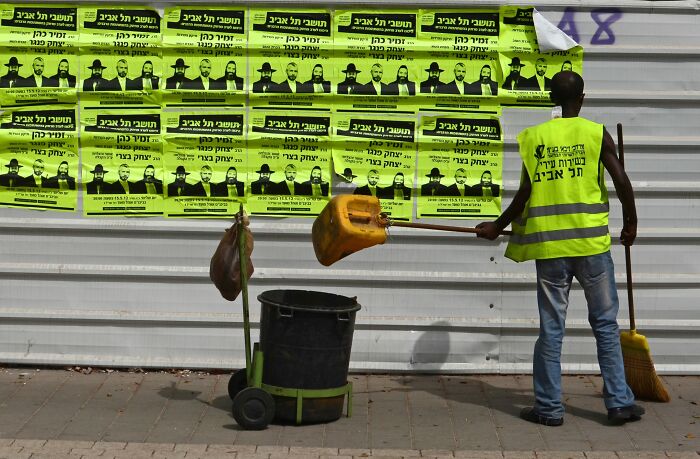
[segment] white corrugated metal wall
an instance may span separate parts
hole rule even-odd
[[[215,220],[87,219],[77,214],[0,209],[0,362],[30,364],[231,368],[244,366],[241,303],[224,301],[208,279],[208,262],[227,223]],[[633,250],[638,329],[649,338],[657,370],[664,373],[699,374],[700,370],[700,230],[700,1],[661,2],[627,1],[612,9],[594,1],[536,3],[539,10],[556,25],[565,17],[567,32],[576,34],[585,49],[584,66],[587,102],[582,115],[606,124],[612,134],[617,121],[625,125],[627,168],[637,194],[640,233]],[[254,322],[258,316],[257,294],[272,288],[302,288],[356,296],[364,308],[357,314],[351,369],[384,371],[515,372],[530,371],[532,346],[538,330],[533,263],[516,264],[504,258],[505,240],[492,243],[457,234],[396,228],[386,245],[361,251],[326,269],[315,260],[310,239],[311,220],[254,218],[251,226],[257,242],[253,258],[256,270],[250,286]],[[595,345],[588,327],[583,295],[578,289],[573,292],[563,359],[566,372],[596,372]],[[523,127],[548,119],[548,111],[508,109],[502,117],[506,137],[504,206],[511,201],[517,182],[520,167],[514,137]],[[619,285],[624,288],[624,252],[614,247]],[[620,233],[620,206],[612,200],[611,232]],[[622,293],[622,325],[626,324],[626,300]],[[499,2],[477,2],[491,7]]]

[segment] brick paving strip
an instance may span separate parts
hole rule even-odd
[[[200,458],[269,459],[359,459],[363,458],[386,459],[408,459],[419,458],[444,459],[448,458],[467,459],[508,459],[512,458],[557,459],[700,459],[700,452],[688,451],[495,451],[460,450],[368,449],[238,445],[234,444],[190,444],[87,441],[8,439],[0,439],[0,459],[37,459],[42,458],[61,459],[96,458],[105,459],[178,458],[189,459]]]

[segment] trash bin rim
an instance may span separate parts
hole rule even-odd
[[[354,298],[327,292],[295,289],[276,289],[263,292],[256,297],[263,304],[268,304],[276,307],[302,311],[328,313],[342,313],[355,312],[361,309],[361,305]],[[343,307],[334,307],[312,306],[301,304],[284,304],[266,297],[266,294],[271,294],[274,292],[291,292],[306,293],[321,294],[343,298],[349,300],[354,301],[354,304]]]

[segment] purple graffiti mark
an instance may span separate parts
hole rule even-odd
[[[591,45],[611,45],[615,43],[615,36],[610,26],[621,18],[623,14],[621,10],[617,8],[599,8],[591,12],[591,18],[595,21],[598,26],[598,28],[591,39]]]
[[[580,42],[580,37],[577,28],[575,20],[575,14],[576,10],[572,7],[567,7],[564,11],[564,13],[560,21],[557,26],[561,30],[572,38],[575,42]]]

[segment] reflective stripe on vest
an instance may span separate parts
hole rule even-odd
[[[607,203],[588,204],[584,203],[576,203],[574,204],[558,204],[547,206],[531,207],[528,212],[528,218],[542,217],[546,216],[572,214],[577,213],[594,214],[598,213],[609,212],[609,204]],[[521,226],[525,226],[527,220],[519,217],[516,221],[516,223]]]
[[[510,240],[514,243],[523,245],[536,243],[574,239],[594,238],[608,235],[608,225],[590,228],[580,228],[568,229],[545,231],[523,235],[513,234]]]

